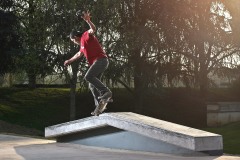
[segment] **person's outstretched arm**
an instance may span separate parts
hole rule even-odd
[[[64,66],[68,66],[70,64],[74,61],[80,58],[83,54],[83,53],[79,51],[79,52],[76,53],[73,57],[68,60],[67,59],[64,63]]]
[[[85,11],[82,17],[88,24],[90,27],[90,29],[88,31],[89,34],[94,34],[95,30],[96,32],[96,27],[95,26],[91,21],[91,17],[89,11],[86,12]]]

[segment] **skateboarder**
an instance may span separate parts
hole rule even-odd
[[[84,79],[88,82],[89,82],[89,87],[92,93],[94,98],[95,106],[98,107],[101,100],[106,100],[111,98],[112,97],[112,93],[109,88],[104,85],[100,80],[103,73],[107,68],[109,63],[108,58],[97,39],[94,35],[94,33],[96,29],[95,25],[92,23],[90,14],[87,10],[87,12],[83,12],[82,18],[87,22],[90,28],[90,29],[82,33],[78,31],[73,31],[70,33],[70,37],[71,41],[80,46],[80,51],[76,53],[73,57],[69,59],[64,62],[64,66],[66,66],[70,64],[84,55],[89,63],[90,67],[85,75]]]

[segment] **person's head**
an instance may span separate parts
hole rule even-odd
[[[80,39],[82,35],[82,32],[73,30],[72,32],[71,30],[70,37],[71,41],[75,43],[76,44],[80,45]]]

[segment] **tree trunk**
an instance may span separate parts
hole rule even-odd
[[[134,87],[135,95],[134,93],[135,101],[135,112],[141,114],[143,113],[143,105],[144,99],[143,101],[144,95],[146,91],[143,86],[145,85],[141,83],[143,82],[142,81],[141,77],[135,76],[134,79]]]
[[[72,66],[72,76],[70,82],[70,120],[75,120],[76,118],[76,89],[77,79],[78,67],[79,63],[78,62],[74,62],[71,66]]]
[[[134,53],[135,53],[133,58],[134,70],[134,88],[135,106],[135,112],[141,114],[143,113],[143,104],[144,100],[143,100],[145,92],[146,92],[146,88],[143,86],[145,86],[144,81],[144,77],[142,70],[142,66],[141,68],[143,62],[141,61],[140,52],[137,48]]]
[[[36,87],[36,75],[33,73],[28,73],[28,80],[29,84],[28,82],[28,87],[31,89],[35,89]]]
[[[70,120],[75,120],[76,118],[76,84],[73,83],[75,82],[71,82],[70,87]]]
[[[13,77],[12,73],[9,73],[8,76],[8,81],[9,87],[12,87],[13,83]]]
[[[27,43],[29,44],[27,44],[29,48],[29,52],[30,52],[28,56],[32,55],[30,54],[35,54],[34,41],[33,43],[34,35],[33,37],[34,33],[33,35],[34,29],[33,31],[34,27],[34,21],[33,23],[34,15],[34,9],[35,9],[33,0],[29,0],[28,2],[29,6],[28,12],[29,18],[28,16],[29,20],[29,24],[28,29],[29,27],[28,34],[28,38]],[[30,89],[32,89],[36,88],[36,79],[37,75],[36,74],[34,65],[32,66],[31,66],[27,68],[26,69],[26,70],[28,77],[29,84],[28,85]],[[33,60],[35,59],[30,59]],[[31,62],[30,64],[32,64]]]
[[[198,48],[199,56],[200,65],[198,66],[200,67],[199,70],[199,81],[200,91],[201,97],[205,100],[207,95],[208,87],[208,79],[207,75],[208,75],[207,71],[206,60],[204,49],[204,42],[202,41],[203,42],[199,42],[197,48]]]
[[[200,71],[200,94],[203,99],[206,99],[208,91],[208,82],[207,71],[203,68],[201,68]]]

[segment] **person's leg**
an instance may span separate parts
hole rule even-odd
[[[107,58],[104,58],[97,60],[89,69],[86,74],[84,78],[85,78],[85,80],[89,82],[100,94],[100,95],[104,95],[103,96],[107,94],[107,96],[111,97],[111,93],[110,89],[103,84],[98,77],[98,75],[101,75],[107,68],[109,63]]]
[[[99,99],[98,98],[100,95],[99,91],[94,87],[94,84],[93,86],[90,82],[89,85],[89,89],[91,90],[94,100],[95,106],[96,108],[99,104]],[[99,74],[101,75],[97,76],[98,79],[101,79],[102,74]]]

